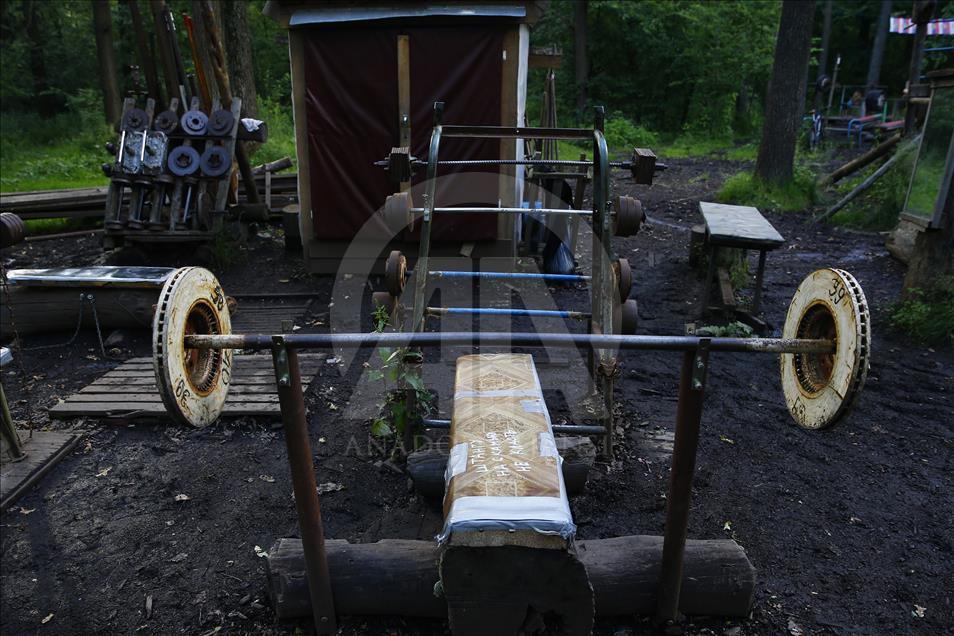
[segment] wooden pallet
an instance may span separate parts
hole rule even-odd
[[[113,417],[127,419],[161,418],[166,412],[155,383],[155,377],[151,358],[144,357],[130,359],[50,409],[50,418],[61,419],[85,416],[90,417]],[[235,355],[232,382],[222,416],[273,415],[280,413],[271,355]],[[328,355],[320,354],[300,354],[299,358],[304,389],[308,385]]]
[[[31,436],[29,431],[19,429],[18,433],[26,455],[22,460],[15,462],[4,462],[0,468],[0,511],[7,509],[58,462],[73,449],[81,437],[81,433],[69,431],[34,431]]]
[[[283,322],[291,321],[298,326],[302,326],[300,319],[309,309],[315,299],[289,298],[250,298],[238,297],[238,310],[232,319],[232,332],[252,334],[260,333],[269,334],[278,334],[292,329],[283,330]]]

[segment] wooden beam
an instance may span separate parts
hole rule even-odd
[[[382,540],[374,543],[352,544],[342,540],[325,540],[338,615],[378,615],[443,618],[447,611],[445,600],[434,596],[434,587],[438,580],[439,547],[432,541]],[[651,615],[655,610],[656,589],[659,580],[663,537],[638,535],[576,542],[577,552],[587,572],[593,591],[597,616]],[[680,608],[683,614],[746,617],[751,609],[755,586],[755,571],[742,548],[732,540],[688,540],[686,546]],[[282,538],[271,547],[266,563],[267,593],[279,620],[312,616],[300,538]]]

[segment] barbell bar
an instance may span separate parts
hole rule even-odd
[[[441,347],[457,345],[679,351],[740,352],[780,354],[781,381],[787,409],[800,426],[810,429],[828,428],[844,418],[857,401],[865,382],[870,362],[871,345],[870,316],[862,288],[848,272],[838,269],[820,269],[807,276],[797,289],[788,310],[781,338],[703,338],[692,336],[561,334],[489,332],[344,333],[271,335],[231,333],[229,312],[221,286],[209,271],[190,266],[176,271],[163,286],[153,323],[153,360],[158,389],[169,414],[183,424],[200,427],[210,424],[221,413],[231,379],[233,349],[285,351],[289,349],[313,349],[399,347]]]

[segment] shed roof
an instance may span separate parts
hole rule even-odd
[[[548,3],[548,0],[486,0],[477,3],[448,1],[440,2],[397,2],[393,0],[389,2],[358,2],[345,0],[325,2],[318,4],[293,0],[268,0],[263,10],[264,14],[274,19],[287,28],[293,28],[312,25],[377,21],[392,21],[411,22],[436,18],[449,18],[454,20],[481,19],[500,19],[523,23],[535,23]]]

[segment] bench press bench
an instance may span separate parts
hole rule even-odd
[[[554,436],[532,356],[523,354],[483,354],[463,356],[457,359],[450,456],[445,476],[444,527],[438,541],[444,546],[439,569],[453,634],[501,634],[535,632],[537,627],[556,621],[563,633],[590,633],[595,612],[592,589],[574,544],[575,531]]]
[[[752,306],[752,314],[757,317],[760,306],[766,255],[767,251],[776,249],[785,243],[785,239],[761,214],[756,207],[729,205],[702,201],[699,205],[705,224],[705,246],[708,262],[704,289],[699,314],[705,314],[716,269],[716,252],[720,247],[750,249],[759,250],[759,257],[755,288]]]

